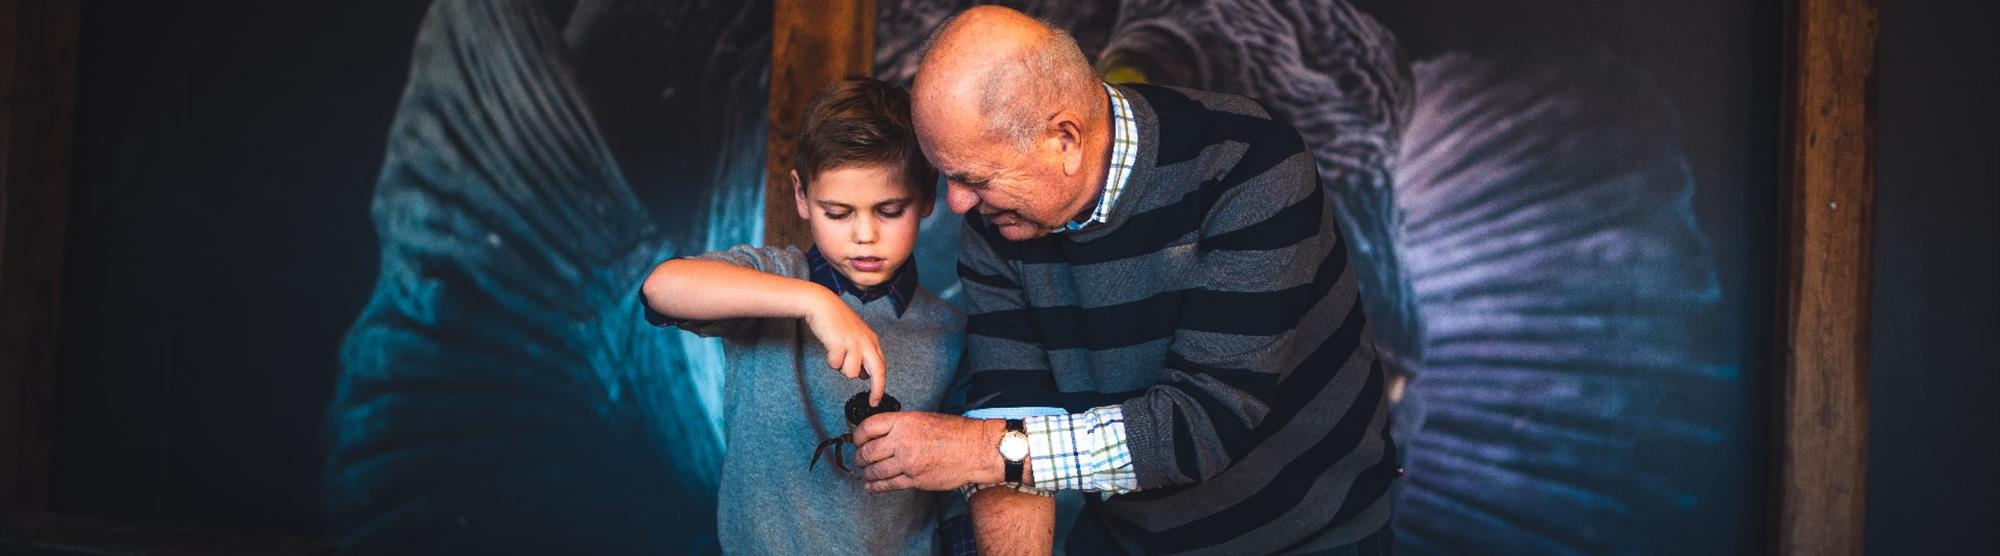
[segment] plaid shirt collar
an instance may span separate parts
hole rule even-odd
[[[844,276],[814,247],[806,253],[810,281],[826,287],[837,295],[848,294],[855,296],[864,304],[886,297],[890,299],[897,317],[903,316],[919,286],[918,274],[914,257],[904,263],[887,282],[872,288],[858,288]]]
[[[1108,94],[1112,131],[1112,140],[1110,162],[1104,185],[1094,207],[1086,217],[1081,217],[1068,223],[1056,232],[1073,232],[1107,221],[1116,202],[1126,186],[1136,160],[1138,135],[1135,119],[1129,102],[1115,86],[1103,84]]]

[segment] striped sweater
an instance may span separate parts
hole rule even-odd
[[[1140,84],[1124,88],[1139,124],[1139,155],[1127,187],[1105,223],[1067,234],[1011,243],[977,215],[967,216],[959,269],[969,313],[967,324],[968,409],[1052,405],[1075,413],[1107,405],[1120,405],[1140,491],[1090,502],[1100,536],[1133,551],[1247,553],[1310,551],[1350,544],[1385,527],[1389,517],[1388,488],[1398,473],[1394,447],[1388,436],[1383,378],[1358,298],[1356,277],[1311,156],[1297,133],[1249,98]]]

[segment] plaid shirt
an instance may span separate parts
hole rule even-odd
[[[1029,443],[1029,468],[1033,485],[1007,485],[1020,491],[1049,496],[1056,490],[1075,490],[1101,493],[1105,496],[1135,491],[1138,487],[1120,405],[1108,405],[1072,415],[1055,408],[988,408],[967,413],[968,418],[1022,418]],[[1088,218],[1072,221],[1060,231],[1075,231],[1106,221],[1131,174],[1137,153],[1138,137],[1135,120],[1129,103],[1116,88],[1105,84],[1109,96],[1113,136],[1110,163],[1102,193]],[[974,485],[965,490],[968,494],[993,485]]]

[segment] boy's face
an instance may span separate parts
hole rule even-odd
[[[800,217],[809,223],[814,243],[825,258],[851,283],[864,288],[871,288],[885,283],[911,257],[922,218],[927,216],[932,207],[903,178],[895,167],[886,164],[835,168],[819,172],[807,192],[801,188],[796,171],[792,175],[797,209]]]

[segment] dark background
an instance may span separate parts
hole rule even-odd
[[[320,417],[332,393],[339,343],[369,295],[377,270],[377,240],[367,211],[393,111],[407,77],[411,47],[427,2],[179,2],[85,2],[81,7],[73,174],[57,350],[49,494],[50,510],[152,523],[323,536],[318,499],[324,446]]]
[[[57,362],[50,500],[53,511],[163,524],[321,536],[317,497],[324,449],[319,417],[332,392],[338,342],[367,298],[376,272],[376,240],[367,209],[389,122],[405,77],[423,2],[353,2],[327,6],[184,0],[140,3],[84,3],[80,28],[74,158]],[[1920,553],[1997,544],[1993,530],[2000,417],[1988,399],[2000,391],[2000,318],[1996,318],[1996,180],[1983,170],[1999,148],[2000,113],[1990,101],[2000,60],[1986,25],[1995,8],[1883,2],[1878,100],[1878,157],[1868,547],[1883,553]],[[1599,31],[1637,53],[1660,33],[1712,34],[1721,57],[1636,60],[1663,73],[1771,76],[1780,70],[1756,52],[1755,20],[1776,17],[1776,5],[1741,6],[1741,28],[1724,28],[1641,7],[1615,12],[1553,2],[1610,23]],[[1689,145],[1691,156],[1723,168],[1757,168],[1762,157],[1776,158],[1774,99],[1743,99],[1698,81],[1663,82],[1689,121],[1767,121],[1745,130],[1740,144]],[[1727,292],[1765,292],[1770,247],[1717,244],[1717,259],[1764,261],[1723,281]],[[1775,216],[1772,176],[1748,175],[1741,190],[1702,193],[1698,208],[1740,203]],[[1711,237],[1767,237],[1777,221],[1739,220],[1700,210]],[[1530,30],[1549,21],[1532,12],[1495,7],[1477,21]],[[1357,3],[1394,27],[1398,18],[1423,18],[1426,4]],[[1403,36],[1413,50],[1481,47],[1452,42],[1456,29]],[[1753,347],[1769,341],[1769,330],[1746,322],[1740,338]],[[1759,294],[1743,307],[1768,307],[1769,293]]]
[[[2000,150],[2000,106],[1993,100],[2000,85],[2000,47],[1991,26],[2000,13],[1993,2],[1918,3],[1882,1],[1876,106],[1878,141],[1870,375],[1867,549],[1876,554],[1994,553],[2000,550],[2000,424],[2000,286],[2000,180],[1992,165]]]

